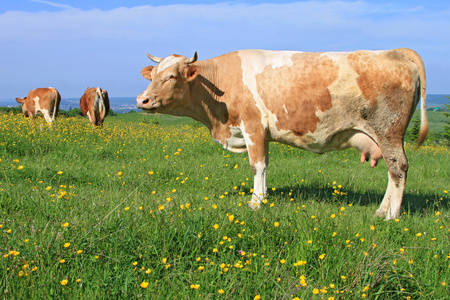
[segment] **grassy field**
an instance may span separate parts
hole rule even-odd
[[[34,126],[25,118],[8,114],[0,115],[0,291],[5,299],[137,299],[446,299],[450,293],[450,232],[449,227],[450,149],[441,146],[405,147],[410,164],[401,218],[386,222],[374,216],[387,184],[387,169],[383,162],[373,169],[359,161],[359,152],[352,150],[317,155],[280,144],[271,143],[268,176],[269,195],[260,211],[255,212],[248,208],[253,180],[246,154],[233,154],[212,141],[207,130],[190,120],[170,117],[149,117],[136,113],[107,118],[103,129],[92,129],[85,118],[59,118],[52,130],[39,119]]]

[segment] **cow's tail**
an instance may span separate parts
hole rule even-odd
[[[94,106],[95,114],[96,122],[95,120],[96,125],[100,125],[99,122],[104,119],[106,111],[105,105],[101,88],[99,86],[96,90],[96,96]]]
[[[400,49],[406,57],[414,63],[417,67],[419,72],[420,79],[420,89],[421,111],[421,124],[418,138],[417,143],[417,147],[421,145],[424,141],[428,133],[428,129],[429,129],[426,110],[426,77],[424,64],[419,54],[412,50],[405,48]],[[417,106],[419,99],[417,98],[414,104],[414,108]]]
[[[58,115],[59,110],[59,106],[61,99],[61,97],[59,93],[55,88],[51,88],[53,93],[54,106],[53,109],[52,120],[53,122]]]

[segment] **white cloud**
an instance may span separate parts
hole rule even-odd
[[[428,30],[427,36],[441,33],[428,29],[437,20],[450,26],[450,20],[442,18],[444,13],[435,12],[431,15],[422,15],[420,7],[404,10],[392,6],[388,9],[381,5],[368,4],[362,1],[356,2],[335,1],[323,2],[314,1],[283,4],[263,4],[255,5],[226,3],[207,5],[189,5],[143,6],[131,8],[119,8],[107,11],[96,10],[82,11],[68,6],[40,0],[33,0],[51,5],[72,8],[64,11],[31,13],[25,12],[11,12],[0,15],[0,28],[12,28],[0,32],[0,40],[68,40],[89,38],[139,40],[156,39],[181,39],[184,43],[193,37],[207,39],[218,42],[249,41],[260,41],[264,38],[269,39],[264,46],[270,44],[270,40],[288,45],[303,45],[302,40],[318,42],[321,38],[325,41],[343,38],[360,39],[362,43],[372,36],[380,40],[400,37],[411,38],[418,32]]]
[[[66,9],[75,9],[72,6],[68,5],[61,4],[48,1],[40,0],[30,0],[33,2],[45,4],[55,7]]]
[[[86,85],[86,81],[93,81],[100,77],[104,83],[114,82],[121,95],[132,94],[137,85],[141,84],[139,70],[146,63],[145,52],[160,56],[177,53],[189,56],[198,49],[200,59],[205,59],[238,49],[252,48],[315,51],[325,51],[409,47],[418,51],[425,60],[440,60],[442,65],[450,64],[444,49],[449,50],[450,38],[447,31],[450,26],[449,10],[432,11],[421,6],[406,7],[398,5],[374,4],[363,1],[352,2],[342,1],[304,1],[295,3],[254,5],[234,3],[183,5],[143,6],[108,10],[82,10],[48,1],[34,0],[49,5],[65,8],[61,11],[32,13],[16,11],[0,14],[0,28],[9,28],[0,32],[0,43],[9,47],[0,47],[0,57],[5,76],[0,75],[0,89],[7,90],[18,81],[25,83],[35,82],[36,76],[21,73],[16,70],[27,69],[32,74],[39,73],[48,60],[53,63],[41,78],[60,82],[68,86]],[[428,69],[429,78],[442,78]],[[91,66],[100,64],[102,68]],[[431,81],[429,87],[434,87]]]

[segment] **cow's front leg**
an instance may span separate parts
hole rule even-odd
[[[254,186],[252,195],[252,199],[250,203],[250,207],[255,210],[260,209],[262,200],[265,198],[267,190],[266,181],[266,176],[267,164],[264,162],[259,162],[251,166],[252,172],[254,176]]]
[[[252,195],[252,199],[249,204],[252,209],[257,210],[261,208],[261,203],[265,197],[267,192],[266,177],[266,172],[268,164],[268,144],[265,142],[259,145],[254,144],[248,148],[249,157],[251,169],[254,176],[254,186]]]

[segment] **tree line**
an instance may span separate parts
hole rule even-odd
[[[441,142],[446,145],[450,146],[450,104],[445,104],[447,111],[441,112],[446,116],[446,120],[443,133],[439,133],[429,132],[427,139],[428,141]],[[412,120],[412,124],[405,134],[405,141],[413,142],[417,140],[419,135],[420,127],[420,115],[416,114]],[[59,110],[59,117],[83,117],[83,115],[80,108],[71,108],[68,110]],[[22,112],[20,105],[15,107],[0,107],[0,113],[8,113],[21,114]],[[110,109],[109,111],[109,115],[112,116],[118,115]],[[446,97],[450,100],[449,96]]]
[[[70,108],[69,110],[65,110],[59,109],[58,113],[58,117],[84,117],[80,108]],[[0,113],[5,113],[22,114],[22,110],[20,106],[15,106],[13,107],[0,107]],[[113,116],[118,115],[111,109],[110,109],[108,114],[109,116]]]

